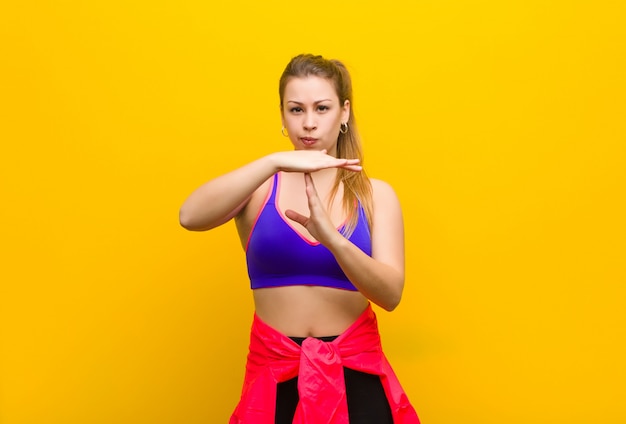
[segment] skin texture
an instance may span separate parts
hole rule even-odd
[[[340,123],[349,121],[350,105],[348,99],[341,105],[334,89],[330,82],[318,77],[309,77],[304,79],[298,78],[293,78],[286,84],[281,114],[283,126],[287,129],[290,139],[296,150],[325,150],[330,156],[336,156],[336,144],[339,133]],[[313,138],[313,140],[304,141],[309,138]]]
[[[342,236],[336,229],[346,219],[341,206],[342,186],[332,204],[328,205],[329,195],[338,167],[360,173],[361,168],[356,159],[335,159],[336,143],[341,123],[348,120],[350,109],[349,101],[341,104],[332,84],[327,79],[311,76],[304,78],[293,78],[287,84],[281,112],[282,123],[295,150],[271,154],[206,183],[193,192],[181,207],[180,216],[181,225],[189,230],[200,231],[208,230],[235,218],[241,243],[245,247],[256,217],[269,190],[273,173],[281,172],[281,186],[277,201],[279,211],[293,221],[294,228],[309,240],[317,240],[331,251],[346,274],[359,291],[355,292],[324,287],[297,286],[257,289],[253,291],[256,312],[261,319],[279,331],[290,336],[321,336],[338,335],[351,325],[371,301],[388,310],[393,310],[400,301],[404,283],[404,233],[401,209],[396,195],[389,185],[379,180],[371,179],[373,191],[372,257],[368,256]]]

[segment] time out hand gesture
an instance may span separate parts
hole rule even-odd
[[[325,149],[320,151],[306,150],[297,150],[285,152],[274,153],[272,156],[278,170],[288,172],[314,172],[322,169],[331,168],[341,168],[357,172],[363,170],[359,163],[359,159],[340,159],[327,154]]]
[[[285,211],[285,215],[289,218],[305,227],[312,236],[322,244],[326,246],[343,237],[337,230],[330,219],[316,190],[311,176],[308,172],[304,174],[310,216],[308,217],[290,209]]]

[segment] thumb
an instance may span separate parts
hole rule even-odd
[[[309,222],[309,218],[297,212],[290,209],[285,210],[285,215],[290,219],[296,222],[305,227],[308,223]]]

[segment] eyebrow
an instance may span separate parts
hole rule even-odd
[[[332,99],[324,99],[320,100],[314,101],[314,104],[316,104],[327,101],[332,101]],[[300,105],[304,104],[304,103],[293,100],[288,100],[287,103],[294,103]]]

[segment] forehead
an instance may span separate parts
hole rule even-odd
[[[329,99],[334,100],[338,98],[334,85],[330,80],[315,76],[309,76],[302,78],[291,78],[287,83],[285,87],[284,101],[287,102],[291,100],[300,102],[309,101],[316,101],[322,99]]]

